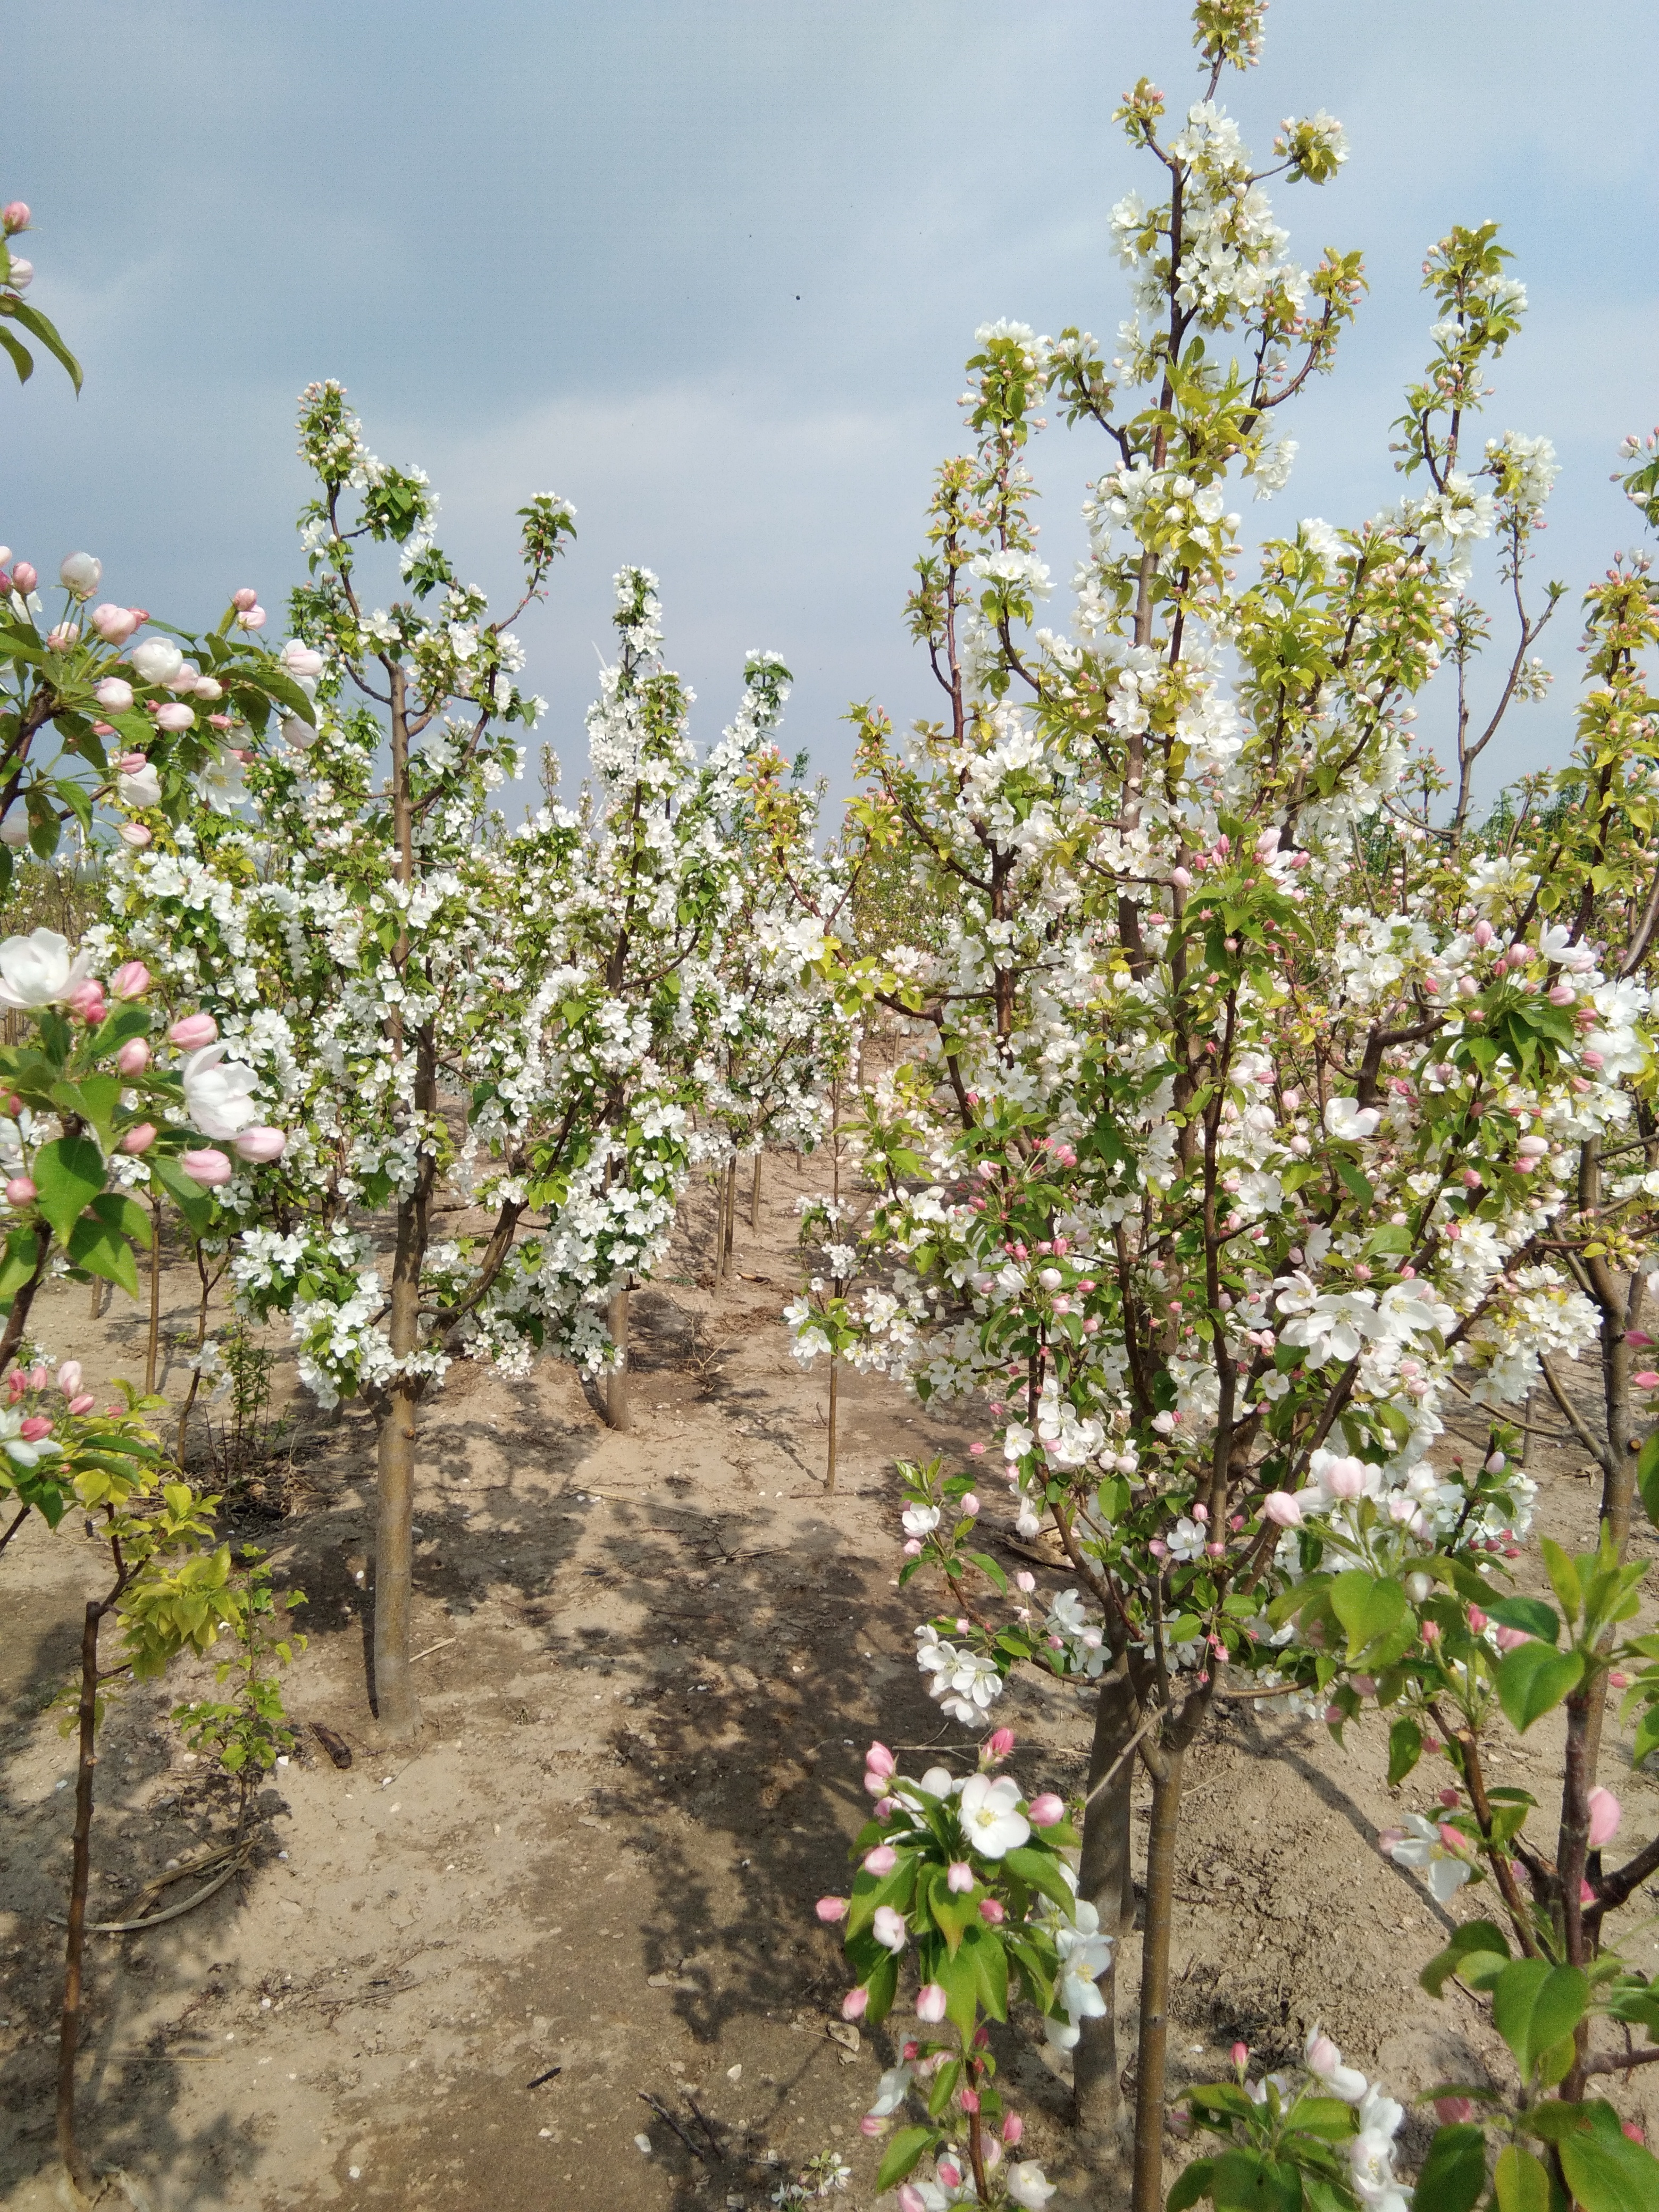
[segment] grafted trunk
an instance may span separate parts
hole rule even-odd
[[[413,1508],[419,1387],[417,1379],[403,1371],[390,1388],[379,1436],[374,1607],[374,1707],[382,1734],[388,1741],[406,1741],[416,1732],[421,1720],[410,1665],[413,1548]],[[424,1209],[417,1195],[399,1202],[397,1248],[391,1293],[390,1339],[392,1352],[401,1359],[413,1354],[418,1345],[420,1273],[424,1247]]]
[[[1134,2128],[1133,2212],[1161,2212],[1170,1957],[1173,1923],[1175,1863],[1185,1753],[1184,1747],[1167,1745],[1149,1759],[1153,1788],[1146,1875]]]
[[[607,1307],[607,1327],[619,1355],[619,1364],[610,1371],[606,1382],[605,1405],[607,1425],[617,1432],[626,1432],[631,1425],[628,1376],[629,1292],[625,1287],[613,1294]]]
[[[89,1883],[90,1836],[94,1804],[99,1634],[106,1607],[91,1601],[85,1607],[81,1650],[81,1677],[78,1708],[78,1754],[71,1883],[66,1941],[64,1990],[60,2021],[56,2121],[58,2151],[76,2190],[88,2197],[96,2187],[89,2165],[78,2144],[76,2124],[76,2063],[81,2029],[86,1911]]]
[[[1091,1756],[1079,1875],[1079,1895],[1096,1907],[1102,1932],[1115,1937],[1133,1924],[1133,1887],[1130,1855],[1134,1733],[1138,1707],[1123,1656],[1101,1680]],[[1091,2163],[1111,2175],[1120,2164],[1125,2147],[1125,2120],[1121,2088],[1115,2014],[1115,1948],[1112,1964],[1097,1983],[1107,2008],[1103,2017],[1083,2020],[1074,2057],[1074,2123],[1083,2136]]]

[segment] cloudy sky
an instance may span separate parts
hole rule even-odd
[[[525,632],[550,735],[576,773],[617,565],[639,560],[662,577],[671,658],[696,686],[704,740],[729,716],[746,647],[779,650],[797,674],[787,731],[845,794],[849,699],[876,697],[900,720],[933,709],[900,616],[933,466],[957,445],[961,365],[978,322],[1000,315],[1110,335],[1124,304],[1106,218],[1125,189],[1152,189],[1110,120],[1119,93],[1144,72],[1180,99],[1194,82],[1187,7],[1170,0],[87,0],[75,11],[8,10],[0,39],[9,112],[0,193],[34,207],[35,305],[55,317],[88,370],[81,401],[46,363],[27,393],[0,383],[0,538],[47,571],[73,545],[102,555],[107,590],[184,624],[215,620],[230,588],[252,581],[275,611],[297,571],[290,518],[305,489],[291,435],[295,395],[313,377],[342,378],[380,454],[427,467],[443,497],[443,538],[469,579],[510,588],[515,506],[543,489],[574,500],[580,542]],[[1500,217],[1534,304],[1527,332],[1502,362],[1487,423],[1553,436],[1562,459],[1547,561],[1577,591],[1636,530],[1608,475],[1619,436],[1659,417],[1653,119],[1659,16],[1647,0],[1275,0],[1264,67],[1224,92],[1264,154],[1279,117],[1324,106],[1346,123],[1353,155],[1334,186],[1284,189],[1279,206],[1306,262],[1328,244],[1363,248],[1373,288],[1335,376],[1296,411],[1302,459],[1272,517],[1357,520],[1395,495],[1387,441],[1401,385],[1424,357],[1421,252],[1454,222]],[[1035,447],[1051,563],[1068,572],[1082,483],[1106,465],[1100,441],[1052,432]],[[1570,734],[1577,621],[1565,611],[1548,641],[1559,693],[1516,718],[1501,775],[1558,757]]]

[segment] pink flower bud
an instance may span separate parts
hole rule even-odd
[[[91,1009],[101,1007],[104,1000],[104,985],[100,979],[88,977],[83,980],[65,994],[64,1002],[86,1018]]]
[[[997,1761],[1010,1756],[1015,1748],[1016,1739],[1012,1729],[1002,1727],[994,1731],[986,1741],[983,1751],[990,1761]],[[1034,1578],[1017,1579],[1023,1589],[1034,1587]]]
[[[944,2020],[946,2014],[948,2001],[945,1990],[937,1983],[929,1983],[921,1987],[915,2002],[915,2011],[919,2019],[930,2024],[935,2024]]]
[[[1454,2125],[1466,2123],[1472,2116],[1474,2109],[1471,2100],[1458,2096],[1447,2096],[1435,2100],[1433,2107],[1437,2119],[1444,2125]]]
[[[82,1393],[69,1401],[67,1411],[72,1416],[79,1417],[89,1413],[95,1404],[95,1399],[91,1393]]]
[[[37,1363],[27,1373],[27,1385],[32,1390],[43,1391],[49,1387],[50,1378],[47,1370],[43,1364]]]
[[[1030,1802],[1028,1808],[1028,1818],[1032,1825],[1038,1827],[1047,1827],[1060,1822],[1065,1818],[1065,1805],[1060,1796],[1053,1792],[1044,1792]]]
[[[1249,2053],[1248,2045],[1243,2041],[1235,2041],[1231,2047],[1230,2058],[1234,2068],[1242,2073],[1248,2066]]]
[[[169,732],[182,732],[193,726],[196,718],[194,710],[181,702],[170,702],[155,708],[155,720],[157,728]]]
[[[9,1178],[5,1186],[5,1196],[9,1204],[15,1207],[21,1207],[33,1203],[37,1195],[37,1187],[32,1179],[25,1175]]]
[[[865,1870],[879,1878],[891,1872],[896,1863],[896,1853],[890,1845],[883,1844],[876,1846],[865,1855],[862,1864]]]
[[[80,1394],[83,1379],[82,1365],[78,1360],[70,1359],[61,1364],[56,1376],[57,1388],[66,1397],[73,1397]]]
[[[118,1150],[130,1156],[137,1156],[147,1151],[155,1139],[157,1130],[154,1124],[145,1121],[135,1125],[125,1132],[119,1140]]]
[[[135,611],[109,603],[103,603],[92,611],[88,618],[92,627],[106,642],[118,646],[125,643],[137,629],[139,623]]]
[[[1628,2139],[1638,2145],[1645,2146],[1645,2136],[1644,2129],[1637,2122],[1626,2120],[1621,2124],[1621,2132]]]
[[[878,1740],[872,1742],[866,1754],[865,1763],[866,1771],[889,1778],[896,1771],[896,1760],[890,1748]]]
[[[111,980],[110,988],[112,995],[120,1000],[132,1000],[144,996],[151,987],[152,978],[147,966],[141,961],[130,961],[123,963],[116,969]]]
[[[30,562],[20,561],[14,564],[12,577],[14,590],[26,596],[33,592],[38,581],[38,572]],[[14,273],[18,265],[14,262]]]
[[[233,1163],[222,1152],[210,1146],[185,1152],[180,1156],[179,1164],[183,1172],[192,1180],[210,1188],[223,1186],[231,1180],[234,1172]]]
[[[266,611],[257,603],[238,614],[238,624],[244,631],[253,632],[264,627],[267,619]]]
[[[823,1896],[817,1900],[816,1907],[817,1917],[820,1922],[829,1925],[837,1923],[845,1917],[848,1908],[849,1900],[846,1898],[833,1896]]]
[[[963,2089],[959,2094],[960,2107],[964,2112],[975,2113],[981,2109],[981,2101],[977,2092],[971,2089]]]
[[[1649,1369],[1637,1371],[1631,1377],[1635,1385],[1644,1389],[1653,1389],[1659,1387],[1659,1371]]]
[[[19,1433],[24,1442],[36,1442],[51,1434],[52,1424],[50,1420],[41,1416],[33,1416],[22,1421]]]
[[[149,1066],[152,1056],[151,1049],[147,1041],[142,1038],[131,1038],[123,1044],[116,1056],[116,1067],[124,1076],[133,1077],[141,1073]]]
[[[1322,2075],[1331,2074],[1341,2063],[1340,2051],[1329,2037],[1322,2034],[1314,2039],[1307,2051],[1307,2064],[1315,2074]]]
[[[287,1143],[286,1132],[266,1126],[255,1126],[244,1130],[233,1140],[235,1151],[244,1160],[258,1164],[270,1164],[282,1156]]]
[[[976,1516],[981,1510],[981,1504],[975,1493],[970,1491],[963,1494],[960,1501],[960,1510],[963,1515],[969,1517]]]
[[[962,2185],[963,2170],[954,2159],[946,2157],[937,2160],[935,2171],[939,2182],[945,2188],[953,2191]]]
[[[854,2021],[864,2015],[869,2002],[869,1991],[860,1985],[849,1990],[843,1998],[842,2007],[842,2018]]]
[[[169,1041],[184,1050],[194,1050],[214,1042],[218,1036],[217,1024],[213,1017],[199,1012],[174,1022],[167,1031]]]
[[[980,1456],[984,1455],[986,1448],[982,1442],[975,1441],[969,1445],[969,1449],[970,1455]]]
[[[142,823],[127,822],[121,824],[117,834],[134,849],[143,849],[153,842],[153,833]]]
[[[887,2123],[873,2113],[864,2115],[860,2123],[860,2130],[867,2138],[878,2138],[884,2133]]]
[[[923,1548],[922,1540],[917,1538],[912,1538],[906,1540],[902,1548],[905,1556],[914,1558],[920,1555]]]
[[[1589,1841],[1590,1849],[1600,1849],[1612,1840],[1620,1824],[1622,1811],[1620,1802],[1604,1787],[1597,1786],[1589,1792],[1588,1802],[1589,1819]]]
[[[1488,1625],[1488,1616],[1478,1607],[1471,1604],[1468,1613],[1468,1624],[1471,1632],[1477,1635],[1482,1633]]]
[[[1564,1006],[1575,1003],[1577,994],[1574,987],[1562,979],[1551,987],[1547,994],[1548,1002],[1558,1006]]]
[[[947,1869],[947,1887],[953,1893],[965,1893],[972,1890],[975,1884],[975,1878],[972,1868],[967,1862],[951,1862]]]
[[[242,587],[231,595],[230,605],[239,614],[252,611],[258,603],[257,591],[248,587]]]
[[[900,2186],[897,2200],[900,2212],[927,2212],[926,2201],[918,2189],[908,2183]]]
[[[1023,2119],[1018,2113],[1009,2112],[1004,2118],[1001,2127],[1001,2138],[1005,2145],[1011,2148],[1017,2147],[1023,2139],[1024,2130]]]
[[[1611,1686],[1620,1689],[1628,1686],[1629,1677],[1620,1670],[1610,1670],[1607,1680]]]
[[[1290,1528],[1301,1526],[1303,1516],[1300,1507],[1294,1495],[1280,1491],[1276,1491],[1267,1495],[1262,1503],[1262,1510],[1267,1518],[1280,1527]]]
[[[994,1897],[988,1896],[981,1900],[979,1909],[981,1919],[989,1925],[999,1925],[1006,1919],[1006,1910],[1001,1902]]]
[[[6,204],[0,211],[0,224],[7,236],[29,228],[32,213],[27,204],[18,200]]]

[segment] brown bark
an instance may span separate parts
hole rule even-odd
[[[95,1735],[99,1636],[106,1606],[95,1601],[86,1603],[82,1638],[76,1814],[57,2087],[57,2141],[61,2157],[76,2190],[90,2197],[96,2185],[76,2137],[75,2068],[81,2029],[84,1949],[95,1768]]]
[[[389,1390],[379,1434],[374,1612],[374,1707],[383,1735],[391,1742],[407,1741],[416,1731],[421,1718],[410,1668],[413,1549],[413,1506],[419,1382],[416,1377],[400,1372]],[[417,1350],[419,1333],[419,1282],[426,1242],[425,1175],[415,1194],[400,1201],[398,1210],[398,1237],[391,1290],[390,1344],[394,1356],[404,1360]]]
[[[620,1364],[609,1371],[606,1386],[605,1407],[607,1425],[615,1431],[626,1433],[631,1426],[628,1374],[629,1341],[629,1291],[625,1287],[613,1293],[607,1309],[607,1328],[618,1351]]]
[[[826,1492],[834,1493],[836,1487],[836,1477],[838,1364],[832,1353],[829,1380],[828,1426],[826,1476]]]
[[[750,1225],[751,1233],[758,1234],[761,1225],[762,1179],[763,1152],[757,1151],[755,1156],[750,1197]]]

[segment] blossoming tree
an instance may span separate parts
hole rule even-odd
[[[909,618],[939,678],[945,714],[899,747],[878,712],[865,713],[856,836],[905,861],[940,937],[844,970],[847,991],[906,1018],[920,1050],[866,1101],[860,1141],[878,1204],[860,1264],[887,1279],[833,1316],[848,1355],[933,1395],[984,1394],[1026,1539],[1047,1524],[1076,1585],[1042,1610],[983,1547],[977,1486],[939,1464],[907,1469],[910,1562],[944,1576],[947,1610],[918,1632],[919,1661],[947,1712],[982,1727],[1016,1665],[1099,1683],[1079,1890],[1110,1930],[1128,1903],[1128,1781],[1138,1760],[1152,1787],[1133,2135],[1136,2212],[1161,2200],[1165,2002],[1183,1759],[1220,1699],[1291,1697],[1334,1723],[1402,1697],[1406,1656],[1443,1631],[1437,1607],[1486,1607],[1531,1511],[1514,1425],[1547,1359],[1586,1349],[1599,1322],[1578,1276],[1605,1224],[1557,1235],[1582,1158],[1630,1127],[1648,994],[1590,905],[1563,900],[1559,855],[1528,877],[1473,823],[1470,775],[1505,713],[1547,682],[1532,648],[1559,588],[1528,597],[1537,526],[1554,471],[1547,441],[1510,433],[1468,450],[1490,364],[1517,331],[1525,303],[1492,225],[1454,229],[1429,255],[1432,361],[1407,396],[1397,445],[1407,488],[1395,507],[1349,529],[1312,519],[1266,538],[1248,576],[1231,486],[1281,490],[1293,453],[1279,416],[1310,377],[1327,372],[1364,283],[1356,256],[1298,267],[1235,125],[1215,103],[1223,70],[1255,60],[1261,7],[1200,5],[1203,93],[1171,130],[1163,94],[1143,80],[1120,110],[1127,133],[1163,173],[1164,196],[1114,210],[1133,302],[1109,362],[1085,334],[988,326],[969,368],[975,453],[943,469]],[[1051,580],[1036,550],[1025,450],[1044,396],[1109,442],[1069,632],[1036,627]],[[1591,777],[1613,828],[1644,805],[1647,745],[1632,659],[1629,612],[1590,669]],[[1075,2048],[1079,2118],[1103,2147],[1115,2137],[1118,2068],[1109,1978],[1093,2006],[1049,2033]],[[1436,777],[1411,742],[1415,696],[1449,659],[1459,685],[1459,793],[1449,826],[1434,811]],[[1472,720],[1486,621],[1468,597],[1474,544],[1495,534],[1518,637],[1480,725]],[[1346,149],[1323,114],[1284,125],[1273,166],[1293,182],[1328,180]],[[1591,857],[1583,880],[1640,915],[1648,894]],[[1431,1463],[1434,1441],[1460,1421],[1479,1433],[1470,1465]],[[804,1351],[836,1340],[806,1300],[797,1312]]]

